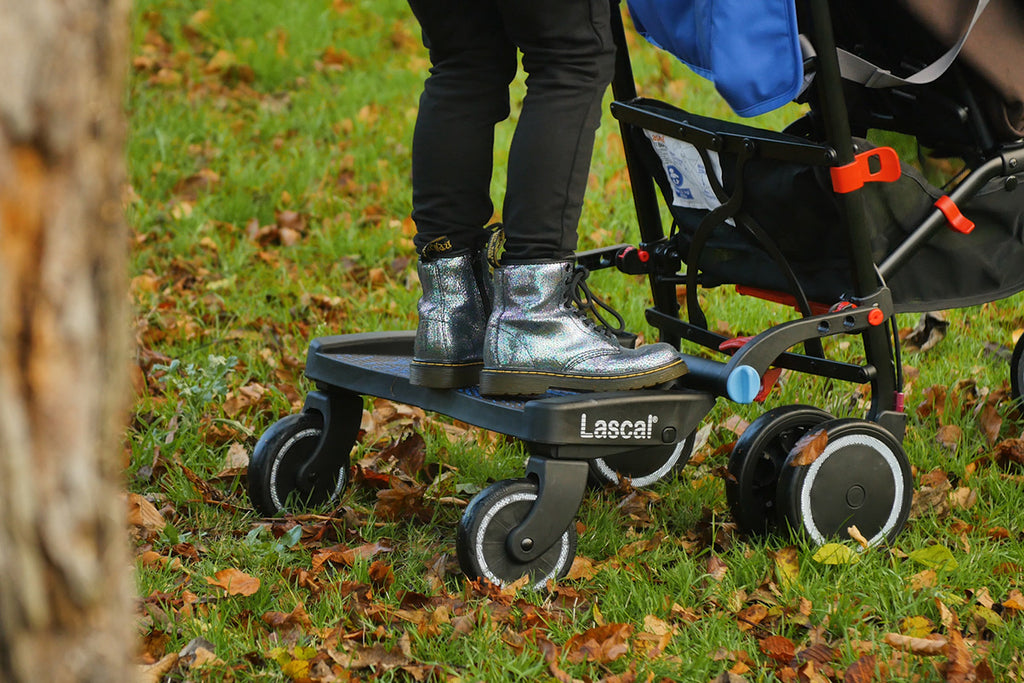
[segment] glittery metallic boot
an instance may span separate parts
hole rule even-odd
[[[484,369],[481,375],[481,393],[487,395],[537,395],[554,388],[609,391],[641,388],[669,381],[686,373],[686,366],[676,349],[665,343],[646,345],[636,349],[625,349],[610,331],[599,325],[573,304],[577,286],[581,279],[570,260],[553,262],[504,265],[494,270],[494,308],[487,326],[484,344]]]
[[[433,259],[421,257],[417,267],[423,294],[418,303],[419,320],[414,345],[414,356],[410,366],[410,380],[411,384],[435,388],[454,388],[478,384],[481,367],[484,330],[491,310],[492,288],[489,270],[484,251],[464,251],[455,255],[447,254]]]

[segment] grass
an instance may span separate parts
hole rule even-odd
[[[926,507],[889,549],[863,553],[856,564],[822,565],[802,539],[748,539],[733,534],[719,475],[740,420],[751,421],[766,408],[795,403],[815,404],[837,415],[859,415],[864,402],[853,386],[788,373],[766,406],[746,408],[721,402],[707,418],[708,439],[679,479],[659,483],[632,517],[620,510],[621,492],[591,491],[579,511],[579,555],[594,569],[546,594],[499,595],[463,581],[454,564],[454,530],[464,501],[493,480],[522,476],[522,447],[431,415],[366,401],[373,422],[352,456],[368,472],[387,469],[380,452],[410,431],[423,437],[427,471],[417,482],[434,486],[418,519],[389,519],[377,505],[376,490],[357,480],[336,510],[264,521],[250,510],[238,468],[266,427],[299,408],[309,385],[301,373],[307,343],[320,335],[413,327],[417,292],[409,215],[409,149],[418,93],[427,65],[415,21],[400,0],[320,0],[291,4],[233,0],[139,0],[134,12],[132,77],[126,101],[130,116],[128,217],[134,233],[132,290],[140,361],[126,456],[129,491],[153,505],[162,521],[135,527],[138,562],[140,661],[178,680],[541,680],[561,676],[594,680],[710,680],[728,670],[752,682],[796,675],[765,653],[775,636],[802,649],[826,642],[836,653],[824,671],[833,681],[868,654],[880,666],[876,681],[941,680],[952,659],[904,654],[884,642],[886,633],[965,634],[970,658],[991,668],[996,680],[1020,679],[1023,638],[1014,590],[1020,590],[1020,479],[983,464],[994,448],[979,424],[980,406],[1007,383],[1006,361],[985,350],[988,343],[1007,348],[1024,323],[1022,297],[948,314],[949,334],[932,352],[907,355],[910,423],[905,445],[920,484],[933,469],[949,475],[955,503]],[[637,240],[615,122],[608,116],[601,127],[580,231],[582,248]],[[632,54],[641,92],[714,116],[730,116],[714,92],[664,55],[637,42]],[[738,334],[761,330],[787,313],[713,290],[706,295],[712,323]],[[642,279],[597,272],[594,285],[646,336]],[[949,398],[941,422],[961,429],[954,448],[938,445],[939,417],[918,408],[936,385],[952,394],[963,379],[976,394],[975,403]],[[260,579],[252,595],[233,593],[210,583],[226,569]],[[934,545],[949,549],[957,567],[933,570],[910,556]],[[500,207],[503,154],[516,114],[499,128],[494,193]],[[316,568],[318,553],[371,546],[378,551]],[[629,648],[617,657],[579,648],[581,635]],[[1021,423],[1003,402],[999,438],[1019,437]],[[799,113],[791,108],[755,122],[775,129]],[[856,359],[859,347],[833,338],[829,349]],[[170,662],[191,643],[213,653]],[[795,548],[796,576],[779,569]],[[523,96],[521,76],[512,101]]]

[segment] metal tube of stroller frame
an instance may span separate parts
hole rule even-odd
[[[853,163],[855,156],[852,135],[848,120],[828,0],[810,0],[812,27],[818,56],[819,96],[827,138],[837,153],[837,167]],[[863,333],[866,360],[878,370],[872,382],[872,402],[868,418],[881,424],[898,438],[902,438],[905,427],[905,416],[897,410],[897,394],[901,389],[897,384],[891,341],[887,326],[878,326]],[[880,288],[879,276],[872,258],[867,215],[860,192],[855,191],[837,195],[849,240],[849,246],[857,297],[868,297]]]

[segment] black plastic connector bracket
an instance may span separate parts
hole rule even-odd
[[[509,554],[519,562],[528,563],[539,557],[554,544],[574,521],[587,486],[589,467],[587,461],[555,460],[530,456],[526,468],[526,476],[536,481],[538,485],[538,494],[533,506],[522,523],[510,532],[506,540],[506,548]]]

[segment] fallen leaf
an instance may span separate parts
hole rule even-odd
[[[764,604],[756,603],[739,611],[736,616],[738,623],[738,627],[741,632],[750,631],[763,621],[768,615],[768,609]]]
[[[877,680],[875,675],[877,670],[877,664],[874,655],[863,655],[848,668],[843,677],[844,683],[870,683]]]
[[[795,653],[795,644],[790,640],[782,636],[772,635],[758,641],[759,648],[763,654],[781,664],[788,664],[794,659]]]
[[[847,528],[847,532],[850,538],[859,544],[865,550],[870,547],[869,540],[865,538],[856,525]]]
[[[1002,418],[994,405],[986,404],[979,415],[978,420],[984,434],[990,446],[997,442],[1002,425]]]
[[[132,526],[139,527],[149,532],[159,532],[166,526],[166,522],[156,507],[141,495],[129,492],[127,496],[128,510],[128,523]]]
[[[946,683],[966,683],[976,681],[976,672],[962,635],[957,630],[952,630],[949,634],[946,651],[948,659],[945,671],[945,677]]]
[[[786,586],[797,585],[800,570],[799,557],[797,548],[792,546],[779,549],[771,554],[774,564],[776,576],[780,584]]]
[[[213,586],[224,589],[228,595],[236,595],[249,596],[254,594],[260,589],[260,580],[237,569],[233,568],[218,571],[213,577],[204,577],[207,583]]]
[[[603,626],[599,626],[573,636],[565,645],[566,656],[571,663],[577,663],[588,661],[600,664],[604,664],[614,661],[628,652],[630,648],[629,640],[633,632],[633,625],[621,623],[610,623]]]
[[[943,425],[938,429],[935,437],[940,446],[950,451],[955,452],[962,438],[962,431],[960,427],[950,424]]]
[[[834,565],[853,564],[858,563],[860,559],[856,552],[850,546],[839,543],[827,543],[818,548],[812,556],[812,558],[816,563],[827,565]]]
[[[828,435],[825,430],[820,429],[816,431],[809,432],[799,439],[792,449],[788,464],[792,467],[808,466],[814,462],[823,453],[827,446],[828,442]]]
[[[894,648],[920,656],[933,656],[944,654],[947,642],[946,638],[937,634],[927,638],[921,637],[915,637],[894,633],[887,633],[884,637],[884,642]]]
[[[912,551],[907,555],[911,560],[930,568],[941,571],[953,571],[959,566],[951,551],[947,547],[940,545],[934,545],[928,547]]]

